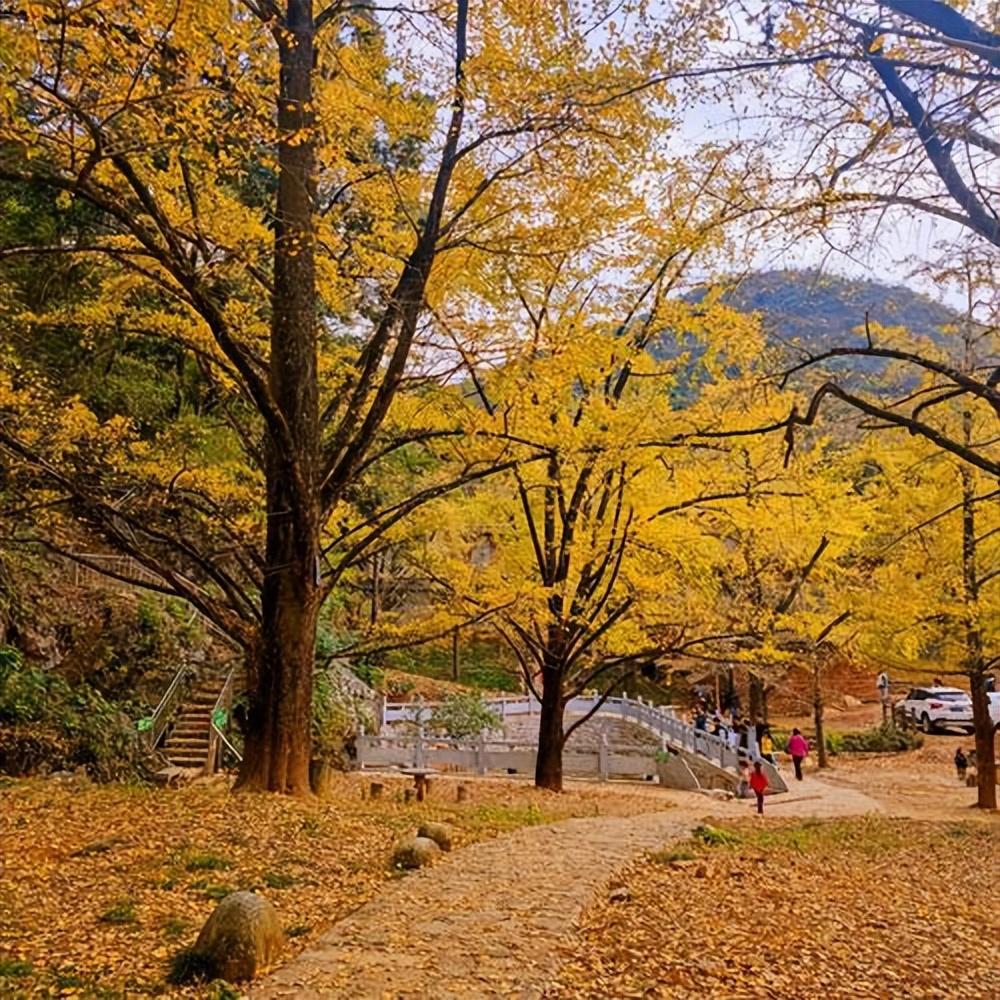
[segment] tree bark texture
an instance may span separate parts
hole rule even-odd
[[[536,787],[562,792],[563,782],[562,757],[564,744],[563,723],[564,706],[563,695],[564,665],[554,657],[544,665],[542,673],[542,694],[536,763],[535,780]]]
[[[250,698],[245,756],[238,781],[238,787],[295,794],[309,794],[312,682],[319,602],[319,540],[320,508],[318,484],[320,453],[316,327],[317,300],[313,232],[316,184],[311,81],[314,70],[314,26],[311,0],[288,0],[284,30],[277,33],[280,67],[277,120],[280,133],[270,349],[269,386],[287,430],[287,442],[278,441],[271,430],[264,443],[267,519],[260,647],[250,664]]]
[[[825,770],[829,765],[825,740],[824,721],[824,702],[822,694],[822,664],[818,655],[813,664],[813,708],[815,732],[815,747],[818,767]]]
[[[748,711],[750,719],[755,723],[759,720],[766,721],[766,701],[764,680],[758,674],[750,673],[748,680]]]
[[[995,809],[997,805],[993,728],[986,689],[986,675],[984,663],[982,634],[979,622],[979,586],[976,553],[975,485],[971,471],[963,466],[961,471],[962,487],[962,551],[964,595],[966,607],[965,639],[966,653],[966,669],[969,675],[975,734],[977,790],[977,804],[979,808]],[[971,439],[971,415],[965,413],[965,439]]]

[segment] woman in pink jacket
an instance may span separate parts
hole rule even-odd
[[[788,741],[787,750],[792,759],[795,771],[796,780],[802,780],[802,763],[809,751],[809,744],[798,728],[794,728]]]

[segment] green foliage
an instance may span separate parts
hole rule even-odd
[[[521,677],[519,669],[511,662],[509,653],[495,642],[463,638],[460,646],[459,665],[459,680],[465,685],[491,690],[516,692],[520,690]],[[441,646],[430,645],[392,652],[386,656],[386,666],[403,671],[442,680],[452,680],[452,652],[450,644]]]
[[[471,828],[485,828],[502,832],[513,830],[523,827],[539,825],[547,820],[541,809],[535,802],[524,805],[484,804],[476,807],[470,816],[467,826]]]
[[[696,860],[697,856],[693,850],[682,847],[676,848],[669,848],[659,851],[649,853],[649,861],[655,864],[667,865],[675,862]]]
[[[732,831],[706,824],[696,827],[692,832],[692,837],[708,846],[730,846],[740,843],[740,836]]]
[[[72,684],[55,674],[26,666],[17,650],[4,647],[0,652],[0,769],[12,773],[31,773],[41,767],[64,769],[82,766],[97,780],[121,780],[146,775],[146,752],[138,740],[130,719],[87,683]]]
[[[203,982],[215,979],[217,972],[217,966],[214,960],[197,952],[192,947],[180,951],[171,960],[166,978],[169,983],[176,985],[182,985]]]
[[[382,691],[384,683],[384,671],[365,657],[352,664],[352,668],[355,674],[365,683],[374,689]]]
[[[0,979],[9,978],[21,978],[30,975],[33,970],[33,966],[29,963],[18,959],[10,958],[0,957]]]
[[[338,645],[335,636],[328,626],[321,624],[317,630],[315,649],[315,654],[317,661],[324,661],[335,655]]]
[[[298,880],[294,876],[284,872],[276,871],[268,871],[263,877],[263,882],[266,887],[273,889],[286,889],[295,885]]]
[[[212,984],[211,1000],[240,1000],[244,995],[239,988],[223,980],[218,980]]]
[[[501,724],[501,717],[487,705],[479,692],[459,692],[449,696],[431,712],[429,723],[431,728],[450,737],[461,739],[476,736],[483,731],[497,729]]]
[[[135,902],[130,899],[123,899],[116,902],[100,916],[101,922],[116,925],[133,924],[137,922],[137,918]]]
[[[186,935],[190,927],[190,922],[184,918],[170,917],[164,921],[163,928],[163,935],[170,940],[178,940]]]
[[[889,721],[876,727],[861,731],[845,733],[840,736],[838,751],[844,752],[865,753],[900,752],[915,749],[923,744],[922,734],[898,728]]]
[[[232,863],[229,859],[210,853],[201,853],[190,856],[185,863],[185,867],[187,871],[206,871],[225,870],[232,867]]]
[[[350,758],[349,747],[363,726],[370,733],[375,727],[371,706],[365,699],[352,692],[341,681],[336,669],[317,670],[313,684],[313,714],[312,723],[313,753],[315,758],[327,761],[339,767],[347,767]]]
[[[0,651],[0,722],[8,723],[37,722],[44,717],[50,688],[54,686],[52,680],[64,691],[66,685],[58,679],[51,679],[42,671],[25,668],[19,651],[10,647],[2,647]]]
[[[220,900],[238,890],[234,887],[226,884],[212,882],[208,879],[200,879],[191,883],[191,888],[202,892],[208,899]]]
[[[741,840],[742,846],[766,851],[789,849],[802,852],[807,851],[831,852],[841,850],[853,850],[874,857],[906,846],[906,840],[902,837],[898,826],[877,816],[838,820],[808,819],[771,828],[748,829],[744,831]]]

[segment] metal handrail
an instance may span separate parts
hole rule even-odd
[[[209,734],[209,745],[206,757],[205,771],[210,774],[215,772],[218,768],[219,737],[226,740],[221,731],[215,724],[215,713],[221,708],[229,708],[231,704],[232,687],[235,670],[231,668],[223,684],[222,688],[211,711]]]
[[[243,758],[241,754],[227,738],[223,732],[213,722],[211,727],[217,737],[229,750],[236,759],[237,763],[242,763]]]
[[[185,665],[178,669],[171,682],[152,715],[148,738],[150,748],[155,748],[166,729],[169,718],[175,706],[173,702],[190,668]]]

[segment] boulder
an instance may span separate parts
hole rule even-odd
[[[213,911],[198,937],[192,952],[213,976],[232,982],[249,980],[275,963],[284,944],[284,936],[278,915],[272,904],[265,898],[249,891],[239,891],[226,896]]]
[[[416,869],[427,865],[434,861],[440,854],[440,849],[437,843],[428,837],[416,836],[411,836],[398,841],[393,848],[392,863],[394,867],[405,869]]]
[[[848,694],[843,695],[843,701],[846,707],[850,709],[858,708],[862,706],[862,701],[856,697]]]
[[[447,852],[451,850],[453,832],[451,827],[447,824],[434,822],[424,822],[419,827],[417,833],[417,837],[422,838],[427,838],[435,842],[442,851]]]
[[[608,899],[610,903],[624,903],[631,901],[631,895],[629,889],[625,886],[619,886],[612,889],[609,893]]]

